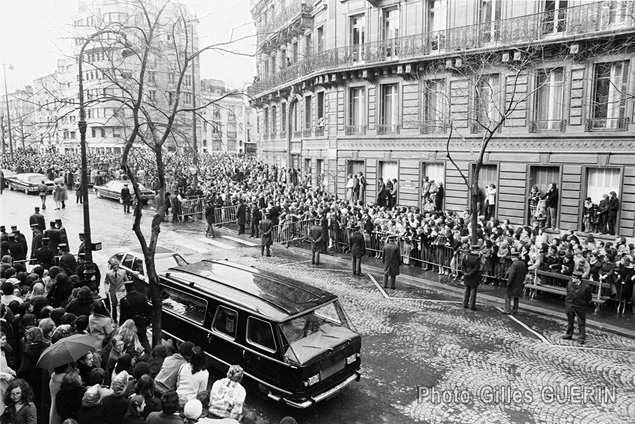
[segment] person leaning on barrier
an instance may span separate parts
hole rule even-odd
[[[571,340],[573,335],[575,318],[577,317],[579,334],[578,342],[584,345],[586,337],[585,327],[586,321],[586,311],[588,303],[592,300],[592,295],[591,288],[581,280],[582,274],[582,270],[574,270],[572,277],[567,286],[567,292],[565,300],[565,311],[568,322],[566,334],[561,338],[567,340]]]
[[[477,243],[470,246],[470,251],[464,258],[462,264],[462,270],[464,277],[465,290],[463,302],[463,308],[468,308],[468,304],[471,310],[476,310],[476,303],[477,289],[481,281],[481,268],[479,252],[480,247]]]

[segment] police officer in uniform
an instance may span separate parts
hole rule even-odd
[[[567,333],[561,338],[567,340],[571,340],[573,335],[575,318],[577,317],[578,321],[579,337],[578,342],[584,345],[586,337],[585,327],[586,321],[586,309],[588,304],[592,299],[592,295],[591,288],[581,280],[582,276],[582,271],[576,268],[567,286],[567,294],[565,300],[565,312],[568,320]]]
[[[462,270],[464,277],[465,290],[463,302],[463,308],[468,308],[468,304],[471,310],[476,310],[476,301],[477,289],[481,281],[480,257],[479,253],[480,249],[480,245],[471,245],[471,251],[464,257],[462,265]]]

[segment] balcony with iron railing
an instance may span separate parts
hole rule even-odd
[[[307,1],[303,0],[282,7],[279,12],[274,15],[268,22],[257,25],[258,43],[260,43],[287,25],[294,22],[299,18],[305,15],[308,17],[313,9],[313,1]]]
[[[397,124],[379,124],[377,127],[377,135],[395,134],[399,134],[400,132],[401,126]]]
[[[346,125],[345,128],[345,135],[364,135],[366,134],[367,126],[365,125]]]
[[[605,34],[617,35],[621,32],[632,32],[635,27],[635,2],[623,2],[619,8],[615,6],[616,2],[608,0],[571,7],[557,12],[551,11],[499,20],[494,22],[483,23],[444,30],[417,34],[391,39],[335,48],[312,54],[272,75],[263,78],[251,86],[248,91],[252,95],[257,95],[296,80],[317,74],[339,70],[362,65],[367,67],[379,65],[390,61],[419,59],[429,56],[450,55],[482,48],[500,49],[539,43],[559,43]]]
[[[556,120],[530,120],[528,129],[529,133],[546,132],[564,132],[567,124],[567,120],[562,119]]]
[[[325,132],[325,130],[324,126],[316,126],[314,130],[315,134],[316,137],[320,137],[324,136]]]
[[[447,133],[446,132],[450,124],[447,122],[439,120],[427,120],[419,122],[419,130],[421,134],[443,133]]]
[[[306,128],[302,130],[302,136],[305,137],[311,137],[312,135],[312,128]]]
[[[600,131],[627,131],[630,123],[630,117],[620,117],[618,118],[597,118],[587,119],[585,122],[585,131],[589,132]]]

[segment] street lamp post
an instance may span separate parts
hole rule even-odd
[[[4,63],[2,64],[3,68],[4,83],[5,93],[5,98],[7,113],[7,121],[9,141],[10,156],[13,161],[13,149],[12,136],[11,123],[9,103],[7,83],[6,76],[6,64]],[[2,154],[6,153],[5,152],[4,142],[3,140],[2,149]],[[13,70],[13,66],[9,63],[9,70]]]
[[[96,38],[106,33],[119,33],[119,31],[109,30],[104,30],[95,33],[87,38],[80,49],[78,57],[79,113],[79,119],[78,126],[80,134],[81,160],[81,173],[83,205],[83,216],[85,255],[85,261],[92,264],[92,252],[93,248],[91,236],[90,216],[88,192],[88,182],[86,136],[87,125],[84,101],[83,76],[83,57],[84,51],[90,42]]]

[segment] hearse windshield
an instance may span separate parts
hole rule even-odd
[[[356,336],[358,336],[347,319],[338,301],[334,301],[303,315],[279,324],[284,338],[284,356],[288,362],[302,365],[321,353],[342,343]]]

